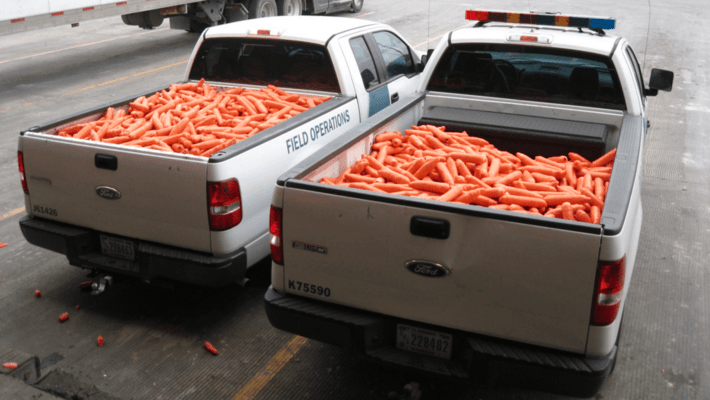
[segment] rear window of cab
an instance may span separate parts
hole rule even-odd
[[[610,58],[593,54],[535,46],[492,44],[463,44],[449,46],[439,61],[428,84],[427,90],[555,103],[621,110],[626,110],[626,104],[617,73]]]
[[[206,80],[227,83],[258,85],[263,86],[270,84],[283,88],[290,88],[340,93],[340,89],[335,70],[327,49],[321,45],[293,41],[240,38],[218,38],[204,40],[197,53],[189,74],[189,79],[198,80],[202,78]]]

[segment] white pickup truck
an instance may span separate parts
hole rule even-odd
[[[418,92],[343,135],[279,178],[273,195],[271,215],[272,284],[265,296],[266,312],[273,327],[343,347],[378,362],[486,384],[501,383],[581,396],[596,394],[615,364],[624,303],[635,262],[642,218],[640,190],[647,98],[672,87],[673,72],[653,69],[649,88],[645,88],[638,63],[627,40],[604,33],[615,22],[609,19],[492,12],[469,12],[469,18],[481,21],[477,25],[448,32],[427,60]],[[509,154],[551,157],[574,152],[592,161],[615,149],[616,155],[599,224],[449,202],[386,193],[387,183],[379,191],[363,190],[354,183],[338,187],[338,178],[371,151],[378,135],[427,125],[482,138]],[[423,178],[418,171],[400,171],[405,182]],[[375,160],[366,163],[378,173]],[[391,174],[379,173],[389,183]]]
[[[194,83],[202,79],[219,91],[240,87],[258,89],[272,84],[288,92],[308,96],[333,96],[329,100],[208,157],[210,158],[58,136],[62,128],[102,118],[110,107],[126,110],[135,97],[20,132],[18,156],[28,214],[19,223],[28,242],[66,255],[71,265],[106,273],[121,273],[149,280],[164,278],[215,288],[234,282],[245,282],[245,270],[269,255],[268,216],[273,185],[278,176],[375,113],[414,93],[421,68],[420,56],[392,27],[363,20],[321,16],[264,18],[207,28],[196,45],[186,71],[185,81]],[[210,188],[225,189],[228,197],[223,204],[212,204],[219,196],[209,196]],[[214,219],[228,220],[227,224],[215,228]],[[139,94],[150,96],[155,90]]]

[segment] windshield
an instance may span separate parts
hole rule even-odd
[[[428,90],[548,102],[625,110],[625,102],[616,70],[608,57],[586,53],[534,46],[487,44],[452,45],[447,49],[437,65],[428,86]]]
[[[326,48],[320,45],[291,41],[234,38],[205,39],[198,51],[189,75],[189,79],[196,80],[203,78],[207,80],[229,83],[259,85],[263,86],[270,84],[281,87],[340,93],[340,89],[333,65]]]

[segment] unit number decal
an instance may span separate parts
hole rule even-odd
[[[321,296],[329,297],[331,294],[331,289],[329,288],[315,285],[298,281],[290,280],[289,279],[288,288],[294,290]]]
[[[33,212],[36,213],[46,214],[47,215],[56,217],[59,215],[58,214],[57,210],[52,208],[40,206],[41,205],[34,205],[33,208]]]

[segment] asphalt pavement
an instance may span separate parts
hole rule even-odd
[[[419,382],[423,399],[561,399],[565,397],[507,387],[476,387],[413,375],[360,360],[335,347],[299,338],[271,327],[263,311],[263,295],[269,283],[269,262],[260,263],[250,274],[252,286],[244,288],[235,284],[220,290],[150,285],[120,278],[100,297],[79,289],[88,272],[69,265],[64,256],[29,245],[20,234],[18,222],[25,212],[17,167],[17,135],[24,129],[184,79],[184,68],[198,36],[164,26],[148,31],[124,25],[118,17],[82,23],[78,28],[59,27],[0,37],[0,242],[8,245],[0,248],[0,362],[18,361],[18,370],[0,370],[0,399],[385,399],[392,392],[402,396],[405,383]],[[618,28],[609,33],[628,38],[643,66],[646,83],[652,67],[675,71],[674,91],[649,98],[650,130],[646,137],[642,191],[644,217],[638,255],[626,305],[617,366],[596,399],[710,399],[710,299],[708,295],[710,247],[710,93],[708,83],[710,56],[710,28],[705,22],[710,16],[707,0],[677,2],[653,0],[574,2],[566,0],[479,1],[369,0],[358,14],[337,14],[343,18],[364,18],[392,25],[419,50],[431,49],[447,30],[467,24],[463,12],[470,8],[550,11],[615,17]],[[207,340],[221,351],[216,357],[203,348]],[[68,311],[69,319],[62,324],[56,318]],[[105,338],[105,346],[96,346],[97,336]]]

